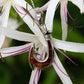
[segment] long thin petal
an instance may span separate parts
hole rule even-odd
[[[4,9],[5,8],[4,12],[2,16],[2,24],[0,24],[4,27],[7,27],[8,20],[10,8],[11,7],[11,3],[9,3],[5,5],[6,6],[2,8]],[[5,37],[6,36],[0,35],[0,49],[2,47]],[[1,29],[1,28],[0,27],[0,29]]]
[[[79,43],[71,42],[63,41],[55,39],[53,39],[54,45],[56,47],[60,49],[67,50],[65,51],[77,52],[84,53],[84,44],[83,43]]]
[[[53,22],[55,11],[57,5],[59,1],[60,0],[50,0],[49,4],[46,15],[45,22],[46,26],[48,30],[48,31],[52,32],[53,26]]]
[[[41,70],[36,68],[37,69],[35,69],[32,71],[30,79],[29,84],[38,84],[38,80],[39,78],[38,77],[40,76]]]
[[[31,34],[18,31],[11,28],[7,28],[9,29],[3,27],[1,28],[0,29],[0,34],[4,35],[10,38],[21,41],[34,42],[38,41],[38,37],[34,35]]]
[[[35,19],[35,13],[36,15],[35,10],[31,7],[32,6],[28,4],[29,3],[24,0],[14,0],[15,3],[17,3],[12,6],[17,5],[26,9],[29,9],[28,10],[28,11]],[[28,6],[28,8],[27,8],[27,4]]]
[[[21,45],[23,46],[12,47],[0,49],[0,52],[3,58],[6,57],[12,56],[23,53],[29,51],[32,44],[33,43],[28,43],[30,44]]]
[[[69,0],[78,7],[79,7],[81,13],[84,13],[84,0]]]
[[[63,84],[72,84],[72,81],[70,80],[70,77],[68,77],[68,75],[61,62],[60,61],[56,53],[54,53],[55,54],[55,58],[54,59],[57,65],[59,66],[59,67],[62,71],[59,70],[55,64],[55,63],[52,64],[59,77],[58,75],[63,83]],[[62,72],[63,71],[63,73]],[[64,74],[63,74],[64,73]],[[65,74],[66,74],[66,75]],[[66,76],[67,75],[67,76]]]
[[[67,36],[67,22],[66,24],[67,20],[67,7],[66,9],[67,4],[67,0],[63,1],[65,0],[61,0],[61,9],[60,14],[61,18],[62,30],[62,40],[66,40]]]
[[[24,21],[29,27],[33,32],[35,35],[39,37],[39,39],[43,45],[47,46],[47,44],[43,35],[39,28],[34,22],[32,18],[28,15],[24,16],[26,17],[23,16],[25,15],[22,15],[25,14],[25,11],[19,7],[17,5],[17,9],[20,11],[21,11],[23,14],[19,13],[20,12],[16,12],[22,17],[23,17],[25,17],[23,18]],[[17,11],[17,10],[16,9],[16,11]]]
[[[5,10],[2,16],[2,25],[3,27],[7,27],[9,15],[10,10],[11,6],[11,2],[8,3],[4,5],[6,6],[2,7],[6,9]]]

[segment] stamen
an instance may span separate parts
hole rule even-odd
[[[65,5],[64,10],[65,21],[67,25],[71,28],[74,28],[70,26],[67,21],[66,14],[66,9],[67,5]]]
[[[67,7],[66,5],[67,12],[69,16],[73,21],[77,20],[77,18],[74,19],[74,17],[73,19],[69,12]]]
[[[67,21],[66,14],[67,5],[65,5],[64,10],[65,21],[68,26],[73,29],[73,28],[73,27],[69,25]],[[84,26],[75,26],[74,28],[79,28],[83,28]],[[68,11],[67,12],[71,19],[73,19],[70,15]],[[75,19],[74,18],[74,20],[75,20]]]
[[[57,50],[69,60],[75,65],[77,66],[77,64],[70,58],[60,50],[59,49],[55,47],[56,49]]]

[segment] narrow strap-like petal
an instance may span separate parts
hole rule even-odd
[[[23,46],[12,47],[0,49],[0,52],[3,58],[6,57],[17,55],[25,52],[29,51],[32,44],[33,43],[28,43],[30,44],[21,45]]]
[[[2,24],[0,24],[4,27],[7,27],[9,14],[10,9],[11,5],[11,3],[7,4],[6,3],[5,7],[2,8],[5,9],[2,16]],[[0,49],[2,47],[5,37],[4,35],[0,35]],[[1,29],[1,28],[0,27],[0,29]]]
[[[32,71],[30,79],[29,84],[38,84],[38,81],[40,76],[41,70],[36,68],[37,69],[35,69]]]
[[[57,5],[59,1],[60,0],[50,0],[47,11],[45,21],[46,26],[48,30],[48,31],[52,32],[53,26],[53,22],[55,11]]]
[[[54,45],[56,47],[60,49],[67,50],[65,51],[77,52],[84,53],[84,44],[82,43],[69,42],[55,39],[53,39]]]
[[[11,6],[11,2],[10,2],[6,4],[5,5],[3,8],[4,9],[5,7],[5,10],[2,16],[2,25],[3,27],[7,27],[9,15],[10,10]]]
[[[38,37],[32,34],[22,32],[9,28],[7,29],[2,27],[1,29],[0,27],[0,34],[6,35],[8,37],[16,40],[23,41],[32,42],[36,42],[38,39]]]
[[[61,2],[61,7],[60,14],[61,18],[62,30],[62,40],[66,40],[67,36],[67,10],[66,5],[67,7],[67,1],[66,3],[67,0],[64,1],[64,0],[59,1]]]
[[[8,29],[3,27],[1,28],[0,29],[0,34],[6,35],[7,37],[17,40],[21,41],[34,42],[38,41],[38,37],[32,34],[22,32],[9,28]]]
[[[56,61],[52,63],[54,64],[52,64],[55,70],[63,83],[64,84],[72,84],[72,80],[71,82],[70,78],[65,70],[58,57],[56,53],[53,54],[55,54],[54,61]],[[56,62],[56,63],[55,64],[55,62]]]

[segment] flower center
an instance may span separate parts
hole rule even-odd
[[[13,0],[2,0],[0,3],[0,4],[4,4],[10,1],[13,2]]]

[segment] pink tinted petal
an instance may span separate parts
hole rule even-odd
[[[43,47],[40,58],[42,60],[44,57],[44,47]]]
[[[30,80],[29,84],[38,84],[39,78],[40,78],[41,70],[36,68],[32,71]]]
[[[38,70],[37,68],[34,78],[33,83],[34,84],[35,84],[35,80]]]
[[[37,75],[37,84],[38,84],[39,79],[41,70],[39,69],[37,69],[35,73],[34,80],[33,79],[33,84],[35,84],[35,79]]]
[[[21,14],[25,15],[27,13],[23,13],[18,10],[16,6],[14,6],[15,10]]]
[[[11,53],[12,54],[5,56],[8,57],[16,55],[21,54],[30,50],[28,49],[24,50],[23,50],[19,52]],[[0,54],[3,55],[3,53]]]
[[[38,71],[37,83],[38,84],[40,76],[40,74],[41,70],[39,68]]]
[[[57,64],[55,60],[53,60],[53,61],[58,69],[66,76],[69,77],[66,73],[63,72]]]
[[[13,47],[0,49],[0,54],[1,52],[2,57],[7,57],[19,54],[29,51],[32,44],[26,44],[21,46],[15,47]]]
[[[74,61],[65,54],[60,50],[59,49],[55,47],[59,52],[63,55],[75,65],[77,65]]]
[[[63,66],[57,55],[55,51],[54,52],[54,62],[52,64],[54,68],[61,80],[63,84],[73,84],[71,80]]]
[[[18,13],[23,14],[24,15],[23,19],[27,13],[27,15],[28,15],[34,20],[39,23],[42,23],[40,22],[35,18],[28,12],[24,10],[21,6],[17,6],[20,8],[21,8],[21,11],[22,9],[25,13],[25,14],[19,11],[15,5],[14,7]]]
[[[25,50],[26,49],[28,49],[29,50],[31,46],[28,46],[26,47],[16,51],[4,53],[2,54],[10,54],[14,53]]]

